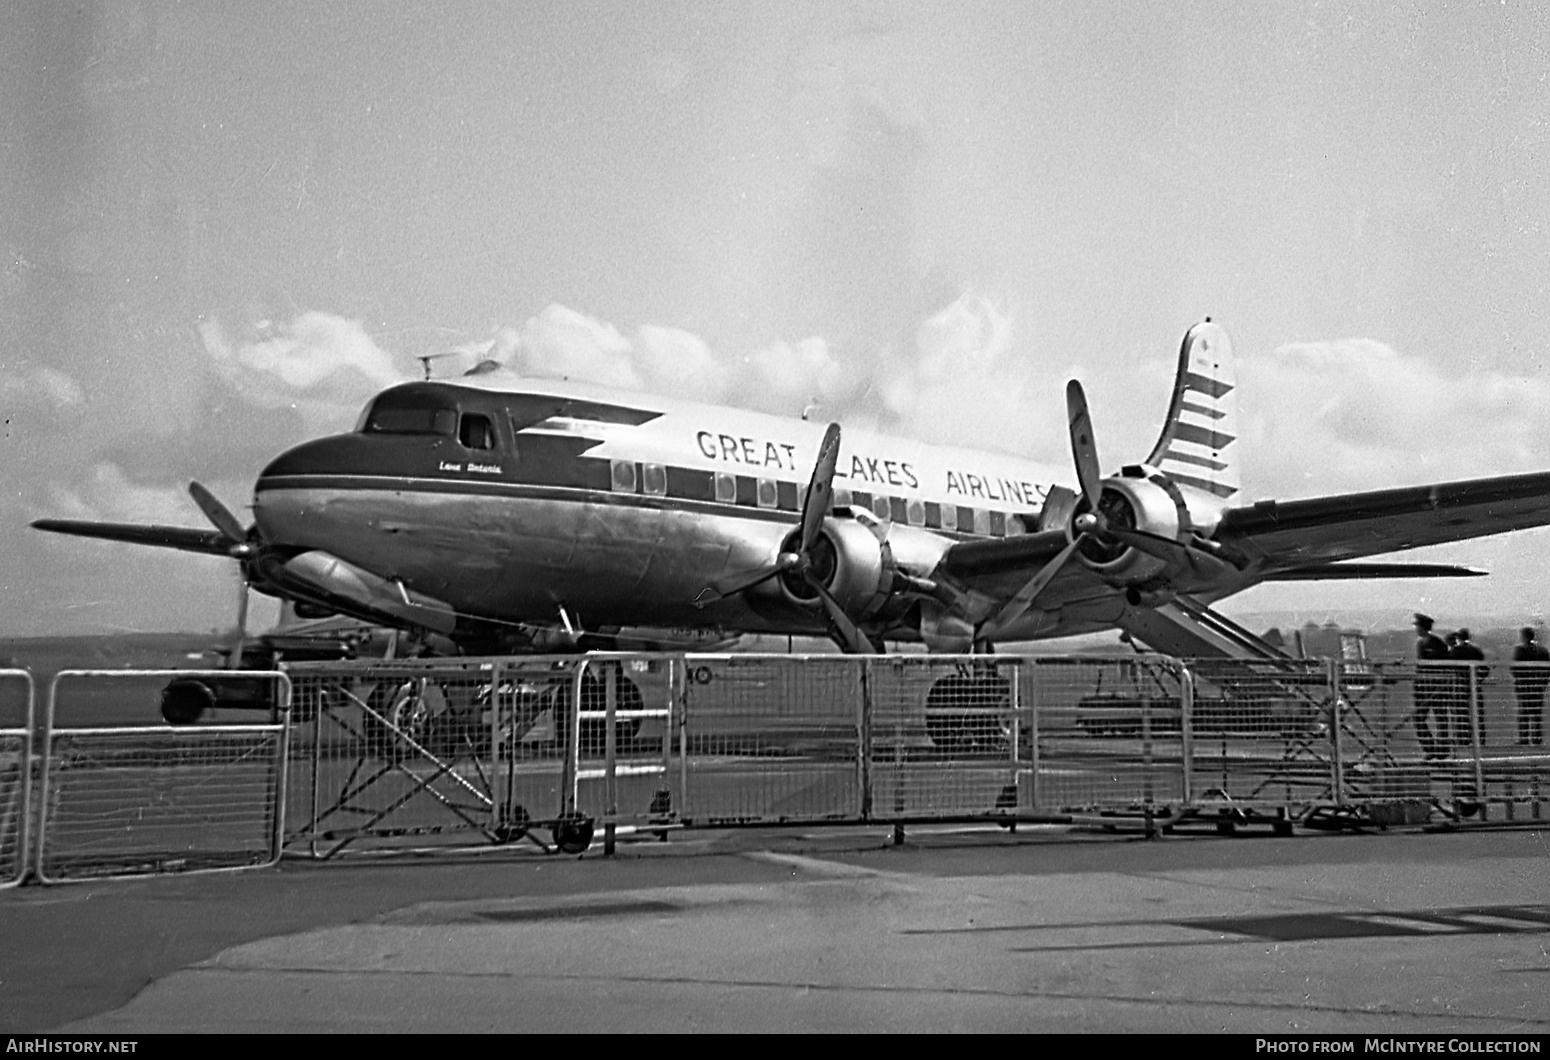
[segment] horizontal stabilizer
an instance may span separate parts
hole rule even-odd
[[[41,519],[30,524],[34,528],[50,532],[224,556],[230,555],[231,541],[220,532],[168,526],[51,519]]]
[[[1265,577],[1267,581],[1332,580],[1459,577],[1478,577],[1488,575],[1487,571],[1477,568],[1445,564],[1348,562],[1308,566],[1275,572]]]

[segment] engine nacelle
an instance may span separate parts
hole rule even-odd
[[[889,599],[896,567],[891,547],[859,521],[829,517],[825,519],[809,554],[812,574],[853,620],[862,621],[875,615]],[[819,594],[799,571],[789,570],[779,577],[780,590],[790,602],[816,611],[824,606]],[[782,551],[795,551],[800,545],[800,529],[787,536]]]
[[[1166,480],[1157,474],[1151,478],[1115,477],[1103,481],[1098,510],[1110,529],[1134,530],[1178,541],[1182,531],[1191,527],[1186,500],[1176,487],[1164,486]],[[1136,584],[1161,573],[1167,566],[1163,560],[1116,542],[1102,539],[1101,535],[1084,540],[1078,551],[1085,564],[1114,584]]]

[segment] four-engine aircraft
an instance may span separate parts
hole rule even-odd
[[[879,652],[888,641],[922,642],[932,651],[988,650],[995,644],[1120,628],[1159,650],[1183,655],[1256,653],[1254,638],[1209,608],[1211,603],[1263,581],[1471,575],[1470,567],[1373,562],[1367,557],[1550,523],[1550,472],[1289,501],[1245,503],[1240,499],[1232,351],[1224,329],[1207,319],[1185,334],[1166,420],[1149,456],[1103,476],[1083,390],[1074,380],[1066,388],[1076,488],[1057,484],[1059,470],[1014,457],[576,383],[524,378],[489,362],[460,377],[395,385],[372,398],[351,433],[311,441],[277,456],[257,478],[249,527],[197,482],[189,490],[214,529],[43,519],[38,529],[233,557],[249,587],[316,611],[342,613],[473,652],[589,646],[629,626],[714,637],[731,632],[829,636],[849,653]]]

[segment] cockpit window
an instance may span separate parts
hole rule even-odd
[[[459,439],[464,448],[483,450],[493,449],[495,445],[495,437],[492,423],[489,417],[481,414],[465,413],[461,418],[459,430]]]
[[[361,429],[365,433],[453,435],[457,429],[458,417],[456,410],[445,406],[435,399],[424,395],[384,395],[367,411]]]

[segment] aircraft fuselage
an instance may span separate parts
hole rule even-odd
[[[381,393],[364,411],[356,431],[303,444],[273,460],[256,483],[254,509],[259,533],[274,548],[324,551],[402,587],[443,601],[459,613],[506,621],[553,622],[561,607],[590,627],[633,624],[714,625],[745,631],[824,631],[822,612],[795,606],[772,587],[706,604],[707,590],[770,567],[797,523],[824,425],[575,384],[493,374],[402,385]],[[1054,470],[1006,455],[939,446],[853,429],[846,434],[834,477],[834,505],[866,513],[885,527],[896,558],[927,570],[955,540],[1013,536],[1035,529]]]

